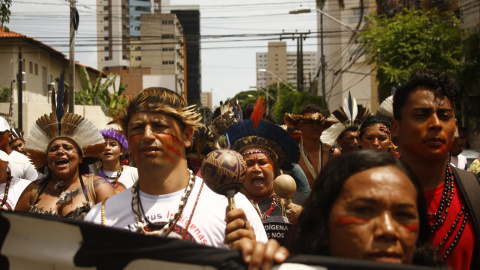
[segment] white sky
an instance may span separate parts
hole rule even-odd
[[[279,34],[283,32],[305,32],[310,30],[316,33],[316,22],[317,18],[315,13],[295,15],[288,14],[289,10],[296,8],[300,5],[315,8],[315,1],[285,0],[244,0],[240,1],[222,0],[171,0],[171,5],[200,5],[200,18],[201,36],[215,35],[201,41],[201,61],[202,91],[207,92],[212,91],[213,105],[217,106],[220,101],[234,96],[238,92],[247,90],[256,84],[256,75],[255,52],[267,52],[268,41],[279,41],[279,35],[265,37],[251,36],[261,34]],[[61,0],[14,0],[11,9],[10,21],[7,25],[11,30],[35,38],[67,55],[69,50],[69,1]],[[79,29],[76,36],[75,60],[92,67],[97,68],[96,44],[96,0],[78,0],[77,5],[80,15]],[[311,38],[304,41],[304,51],[317,51],[316,40],[313,33]],[[287,51],[296,52],[296,42],[290,39],[287,42]],[[218,35],[234,35],[243,34],[247,37],[219,38]]]

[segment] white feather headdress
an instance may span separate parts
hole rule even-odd
[[[369,110],[362,105],[357,105],[356,99],[351,97],[350,91],[348,98],[345,98],[343,104],[339,109],[332,112],[332,116],[328,119],[338,121],[338,123],[334,124],[330,127],[322,132],[320,140],[324,143],[331,146],[335,145],[338,137],[341,133],[351,126],[360,126],[361,124],[370,114]]]
[[[393,95],[391,95],[383,101],[380,105],[379,109],[378,109],[376,114],[384,117],[390,121],[394,118],[393,111]]]
[[[82,151],[82,157],[98,157],[104,151],[105,141],[99,130],[95,126],[95,125],[81,116],[73,113],[66,112],[68,105],[68,92],[64,92],[63,85],[64,71],[61,72],[57,97],[57,102],[55,102],[55,91],[52,92],[52,113],[41,116],[34,124],[31,129],[26,145],[28,155],[36,169],[39,169],[47,163],[47,151],[48,147],[52,141],[58,138],[68,138],[74,141]]]

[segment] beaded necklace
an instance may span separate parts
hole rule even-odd
[[[151,223],[145,216],[139,193],[139,181],[136,181],[132,188],[132,209],[135,214],[135,219],[137,223],[138,230],[143,234],[148,235],[155,235],[159,236],[161,235],[168,236],[173,229],[175,225],[178,221],[182,214],[192,190],[195,183],[195,176],[191,170],[188,171],[190,175],[187,187],[186,186],[185,191],[181,198],[178,209],[174,216],[170,217],[168,223],[164,225],[162,229],[155,231],[146,231],[144,221],[150,226],[155,227],[156,225]]]
[[[438,246],[435,250],[438,255],[441,251],[443,252],[442,261],[445,262],[448,257],[452,252],[454,248],[457,244],[462,234],[468,219],[469,214],[466,210],[465,205],[461,204],[461,209],[457,215],[453,223],[450,227],[446,234],[442,239]],[[446,173],[443,193],[441,199],[440,204],[436,213],[428,213],[429,216],[435,216],[437,221],[432,225],[430,230],[432,234],[439,229],[439,228],[445,221],[449,212],[450,205],[453,199],[455,193],[455,189],[453,173],[451,168],[447,163],[446,169]],[[464,216],[462,221],[458,232],[451,244],[450,244],[447,249],[446,244],[452,235],[457,226],[460,222],[462,216]]]
[[[8,210],[5,206],[8,196],[9,190],[11,183],[13,177],[11,175],[9,171],[7,171],[8,175],[5,187],[4,196],[1,203],[0,207],[1,207],[6,210]]]
[[[277,208],[280,204],[276,194],[273,194],[271,203],[269,208],[267,211],[263,213],[259,207],[258,203],[256,203],[252,200],[250,200],[262,220],[263,220],[269,217],[275,208]]]

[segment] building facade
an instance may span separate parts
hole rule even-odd
[[[286,47],[286,42],[268,42],[268,52],[260,52],[256,53],[257,84],[256,86],[260,88],[265,88],[269,85],[276,83],[279,77],[283,81],[291,84],[295,86],[297,85],[297,52],[287,52]],[[318,60],[316,52],[303,52],[304,83],[305,87],[309,87],[315,76],[316,67]],[[270,72],[274,73],[278,78],[273,75]],[[262,70],[270,71],[269,73]]]

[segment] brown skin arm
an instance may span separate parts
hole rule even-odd
[[[114,189],[110,183],[108,181],[101,177],[97,176],[95,176],[93,182],[95,190],[96,195],[96,199],[95,203],[98,203],[116,194]]]
[[[285,209],[290,211],[290,214],[287,213],[287,217],[290,223],[294,225],[296,225],[298,221],[298,219],[300,215],[303,210],[303,207],[299,205],[293,203],[289,203],[291,204],[285,205]]]
[[[244,238],[249,239],[255,241],[256,237],[253,229],[250,225],[246,217],[245,212],[241,209],[236,209],[229,211],[227,206],[227,211],[225,219],[226,223],[227,223],[225,231],[225,238],[224,243],[229,246],[233,250],[240,250],[239,241]]]
[[[249,239],[244,238],[239,241],[239,245],[241,246],[241,251],[245,262],[249,265],[249,269],[271,269],[274,263],[282,263],[286,260],[289,255],[289,251],[284,247],[280,246],[278,242],[274,239],[270,239],[266,244],[264,243],[256,242]]]
[[[25,212],[29,211],[30,209],[30,199],[31,193],[36,182],[41,180],[36,180],[29,184],[22,193],[17,203],[14,211]]]

